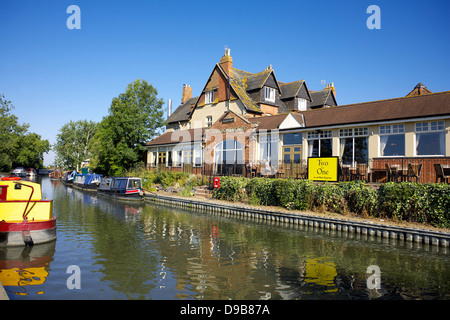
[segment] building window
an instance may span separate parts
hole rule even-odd
[[[158,164],[162,164],[160,165],[166,164],[166,157],[167,153],[165,152],[159,152],[158,155]]]
[[[205,93],[205,104],[212,104],[214,100],[214,91],[209,91]]]
[[[328,157],[332,156],[332,131],[328,130],[320,131],[319,130],[314,132],[308,132],[307,141],[308,139],[308,157]]]
[[[201,144],[198,144],[198,143],[194,145],[193,155],[194,155],[193,159],[194,163],[194,166],[201,166],[202,164],[202,148]]]
[[[306,111],[307,109],[307,100],[302,98],[297,98],[297,110],[302,111]]]
[[[285,164],[296,163],[298,163],[297,164],[301,162],[301,145],[295,146],[287,145],[289,146],[283,147],[283,161]]]
[[[192,164],[192,149],[186,149],[188,150],[183,150],[183,164]]]
[[[283,134],[283,145],[301,145],[302,143],[302,133],[300,132],[295,133]]]
[[[348,129],[341,129],[339,133],[340,139],[340,157],[343,163],[349,165],[354,166],[358,163],[368,163],[368,128],[350,128]]]
[[[173,154],[175,158],[174,162],[174,166],[179,167],[182,165],[183,154],[182,154],[183,152],[179,150],[175,150],[174,149]]]
[[[279,139],[278,135],[263,135],[259,137],[260,147],[260,158],[261,162],[266,164],[272,166],[278,165],[278,153]]]
[[[215,146],[215,161],[215,172],[220,175],[243,174],[242,165],[244,162],[244,151],[243,144],[236,140],[232,139],[228,139],[220,142]]]
[[[157,152],[155,151],[156,152],[152,152],[152,166],[156,166],[157,162]]]
[[[416,155],[420,156],[425,155],[445,155],[445,128],[444,121],[433,121],[431,122],[416,123],[415,127],[416,147]]]
[[[275,88],[265,87],[265,101],[271,102],[275,102]]]
[[[211,127],[212,125],[212,116],[207,116],[206,119],[206,125],[207,127]]]
[[[403,123],[398,125],[392,125],[380,126],[380,156],[405,156],[405,132]]]

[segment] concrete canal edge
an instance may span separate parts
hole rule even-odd
[[[249,207],[234,206],[221,203],[216,203],[206,200],[191,199],[174,196],[167,196],[149,192],[145,192],[145,201],[152,203],[159,203],[168,206],[195,210],[199,212],[230,216],[245,217],[263,220],[273,221],[333,231],[391,240],[403,241],[423,245],[428,245],[446,248],[450,247],[450,233],[423,229],[356,221],[348,219],[329,217],[316,216],[300,213],[281,212]]]

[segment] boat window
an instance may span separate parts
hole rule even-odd
[[[128,189],[132,189],[141,188],[141,184],[139,183],[142,181],[135,179],[137,180],[132,180],[130,179],[128,183]]]
[[[120,179],[122,180],[116,180],[115,184],[115,188],[118,189],[125,189],[127,184],[127,180]]]

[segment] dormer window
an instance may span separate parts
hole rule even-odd
[[[205,93],[205,104],[212,104],[214,100],[214,91],[209,91]]]
[[[265,87],[265,101],[271,102],[275,102],[275,88]]]
[[[302,98],[297,98],[297,110],[300,111],[306,111],[307,109],[307,100]]]

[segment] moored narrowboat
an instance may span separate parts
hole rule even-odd
[[[73,183],[74,178],[77,173],[76,171],[68,171],[64,173],[62,180],[63,183],[67,185],[72,185]]]
[[[26,177],[27,175],[27,174],[26,170],[22,167],[18,167],[16,168],[12,171],[12,175],[19,177]]]
[[[89,191],[96,191],[99,186],[101,182],[102,176],[101,174],[75,174],[73,181],[73,187],[75,188],[84,190]]]
[[[0,182],[0,246],[15,246],[30,245],[48,242],[56,239],[56,218],[53,214],[53,201],[42,199],[41,185],[37,183],[28,181],[23,181],[18,177],[3,177]]]
[[[102,179],[100,185],[97,190],[99,194],[109,196],[120,199],[127,200],[144,200],[144,193],[142,187],[142,182],[141,178],[137,177],[107,177]]]

